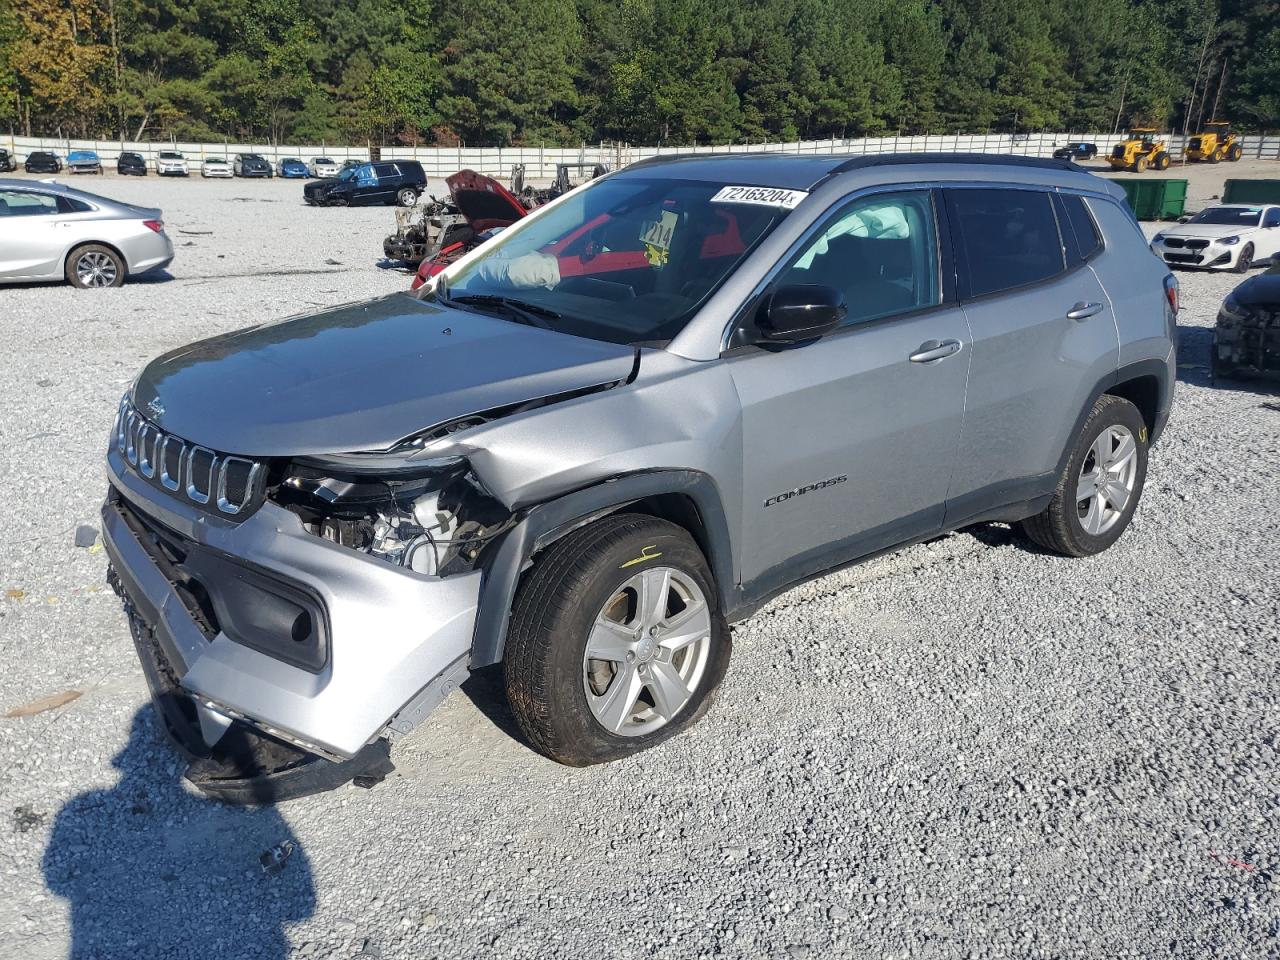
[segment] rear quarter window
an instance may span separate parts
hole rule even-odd
[[[1051,195],[1047,192],[1011,189],[953,189],[947,191],[948,205],[962,282],[962,296],[976,298],[1046,280],[1065,271],[1063,247]]]
[[[1082,197],[1072,194],[1057,194],[1055,198],[1068,262],[1072,265],[1085,262],[1102,249],[1102,239]]]

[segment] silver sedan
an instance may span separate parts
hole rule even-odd
[[[115,287],[127,278],[167,266],[174,257],[173,243],[165,232],[161,211],[120,202],[51,182],[0,178],[0,283],[66,280],[77,287]]]

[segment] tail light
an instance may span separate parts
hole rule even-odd
[[[1172,310],[1175,315],[1179,312],[1179,285],[1177,279],[1171,273],[1164,278],[1164,286],[1167,299]]]
[[[157,234],[163,233],[164,226],[163,221],[157,220],[145,220],[142,224]]]

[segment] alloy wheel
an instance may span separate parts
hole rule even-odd
[[[1121,425],[1113,425],[1104,429],[1091,446],[1082,466],[1077,485],[1076,498],[1078,516],[1085,532],[1093,536],[1101,536],[1119,521],[1132,495],[1136,481],[1138,461],[1136,440],[1129,429]]]
[[[688,705],[699,685],[708,662],[711,646],[711,610],[701,589],[691,577],[673,567],[650,567],[628,579],[613,593],[596,616],[583,655],[583,686],[593,716],[606,729],[619,736],[638,736],[655,731],[671,721]]]
[[[98,251],[90,251],[80,256],[76,263],[76,274],[83,287],[107,287],[113,285],[118,275],[118,267],[109,255]]]

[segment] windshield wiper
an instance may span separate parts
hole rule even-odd
[[[483,306],[493,306],[505,308],[504,312],[527,324],[546,329],[552,329],[548,321],[561,319],[561,314],[544,306],[509,297],[485,294],[465,294],[456,296],[448,296],[445,302],[451,304]]]

